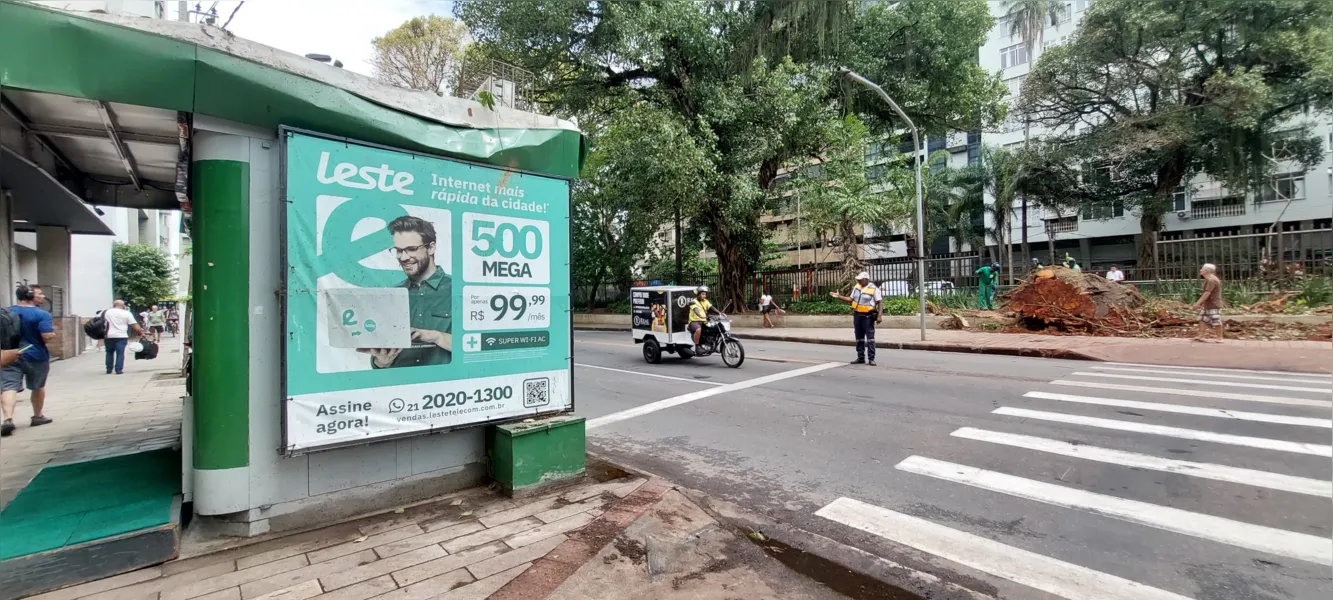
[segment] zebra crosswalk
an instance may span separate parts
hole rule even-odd
[[[1333,432],[1333,375],[1107,363],[1068,374],[1015,398],[997,398],[988,417],[949,433],[961,446],[949,456],[910,456],[895,465],[895,471],[935,481],[949,497],[968,497],[979,513],[1000,498],[1017,499],[1024,511],[1055,523],[1062,538],[1078,544],[1078,518],[1108,519],[1168,535],[1186,536],[1185,549],[1216,543],[1229,556],[1250,556],[1256,564],[1302,564],[1326,574],[1333,563],[1333,516],[1328,509],[1333,490],[1331,463],[1319,459],[1333,457],[1333,447],[1325,443]],[[908,506],[895,510],[844,496],[816,511],[816,516],[1053,596],[1078,600],[1216,598],[1205,583],[1181,584],[1177,578],[1161,577],[1152,584],[1132,580],[1138,570],[1112,564],[1105,572],[1093,568],[1087,557],[1051,556],[954,527]],[[1143,482],[1134,472],[1189,478],[1151,489],[1109,485],[1101,481]],[[1071,460],[1074,465],[1096,465],[1083,480],[1066,481],[1060,473]],[[1307,593],[1333,593],[1333,584],[1327,581],[1292,583]],[[1201,559],[1184,554],[1174,559],[1178,571],[1196,573]],[[1225,598],[1271,598],[1260,588],[1233,591]],[[1210,460],[1188,460],[1163,453],[1195,453]],[[1293,507],[1314,507],[1296,514],[1265,515],[1274,511],[1291,511]],[[1244,508],[1218,509],[1233,496]],[[1162,489],[1189,489],[1195,493],[1176,496]],[[1058,463],[1062,466],[1045,471],[1039,465]]]

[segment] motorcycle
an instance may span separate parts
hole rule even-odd
[[[703,351],[696,354],[696,348],[690,347],[678,348],[677,353],[683,358],[687,359],[695,356],[704,357],[716,354],[721,354],[724,364],[731,368],[739,368],[744,361],[745,357],[744,347],[740,340],[731,335],[731,322],[725,314],[711,315],[703,328],[698,349]]]
[[[731,322],[723,312],[710,315],[703,325],[698,348],[694,345],[692,335],[688,328],[690,303],[695,299],[696,286],[646,286],[631,288],[631,331],[634,342],[642,345],[643,358],[650,364],[660,364],[664,353],[675,354],[684,359],[720,354],[727,367],[738,368],[744,362],[745,352],[741,341],[731,334]]]

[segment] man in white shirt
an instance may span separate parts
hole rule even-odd
[[[1119,267],[1112,265],[1106,275],[1106,279],[1112,281],[1119,282],[1124,280],[1124,273],[1117,268]]]
[[[125,307],[125,302],[121,300],[116,300],[111,308],[105,311],[102,315],[107,325],[107,332],[104,345],[106,352],[106,373],[123,374],[125,349],[128,342],[130,331],[134,331],[139,337],[144,337],[144,331],[135,321],[134,317]]]

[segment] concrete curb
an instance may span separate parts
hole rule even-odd
[[[906,594],[890,597],[918,597],[942,600],[994,600],[999,597],[999,590],[983,581],[964,576],[952,576],[945,578],[900,564],[818,534],[775,521],[758,513],[677,484],[669,483],[670,487],[683,495],[725,528],[762,546],[771,541],[819,558],[857,575]],[[590,450],[589,458],[613,465],[631,475],[664,482],[664,478],[640,469],[627,467]]]
[[[1012,356],[1091,361],[1104,361],[1100,358],[1074,350],[1058,349],[1028,348],[1013,346],[967,346],[955,344],[924,342],[876,342],[876,349],[905,350],[915,350]],[[803,337],[798,335],[760,334],[746,334],[736,336],[742,340],[757,340],[855,347],[855,340],[835,340]],[[630,328],[574,326],[575,331],[595,331],[628,332]]]

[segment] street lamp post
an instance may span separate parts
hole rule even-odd
[[[926,341],[925,259],[924,234],[924,219],[921,148],[918,135],[918,130],[914,123],[888,94],[879,86],[843,66],[839,72],[850,79],[872,90],[887,103],[898,116],[906,123],[912,134],[915,166],[916,210],[917,217],[916,228],[917,258],[918,262],[917,277],[917,288],[919,304],[920,341]]]

